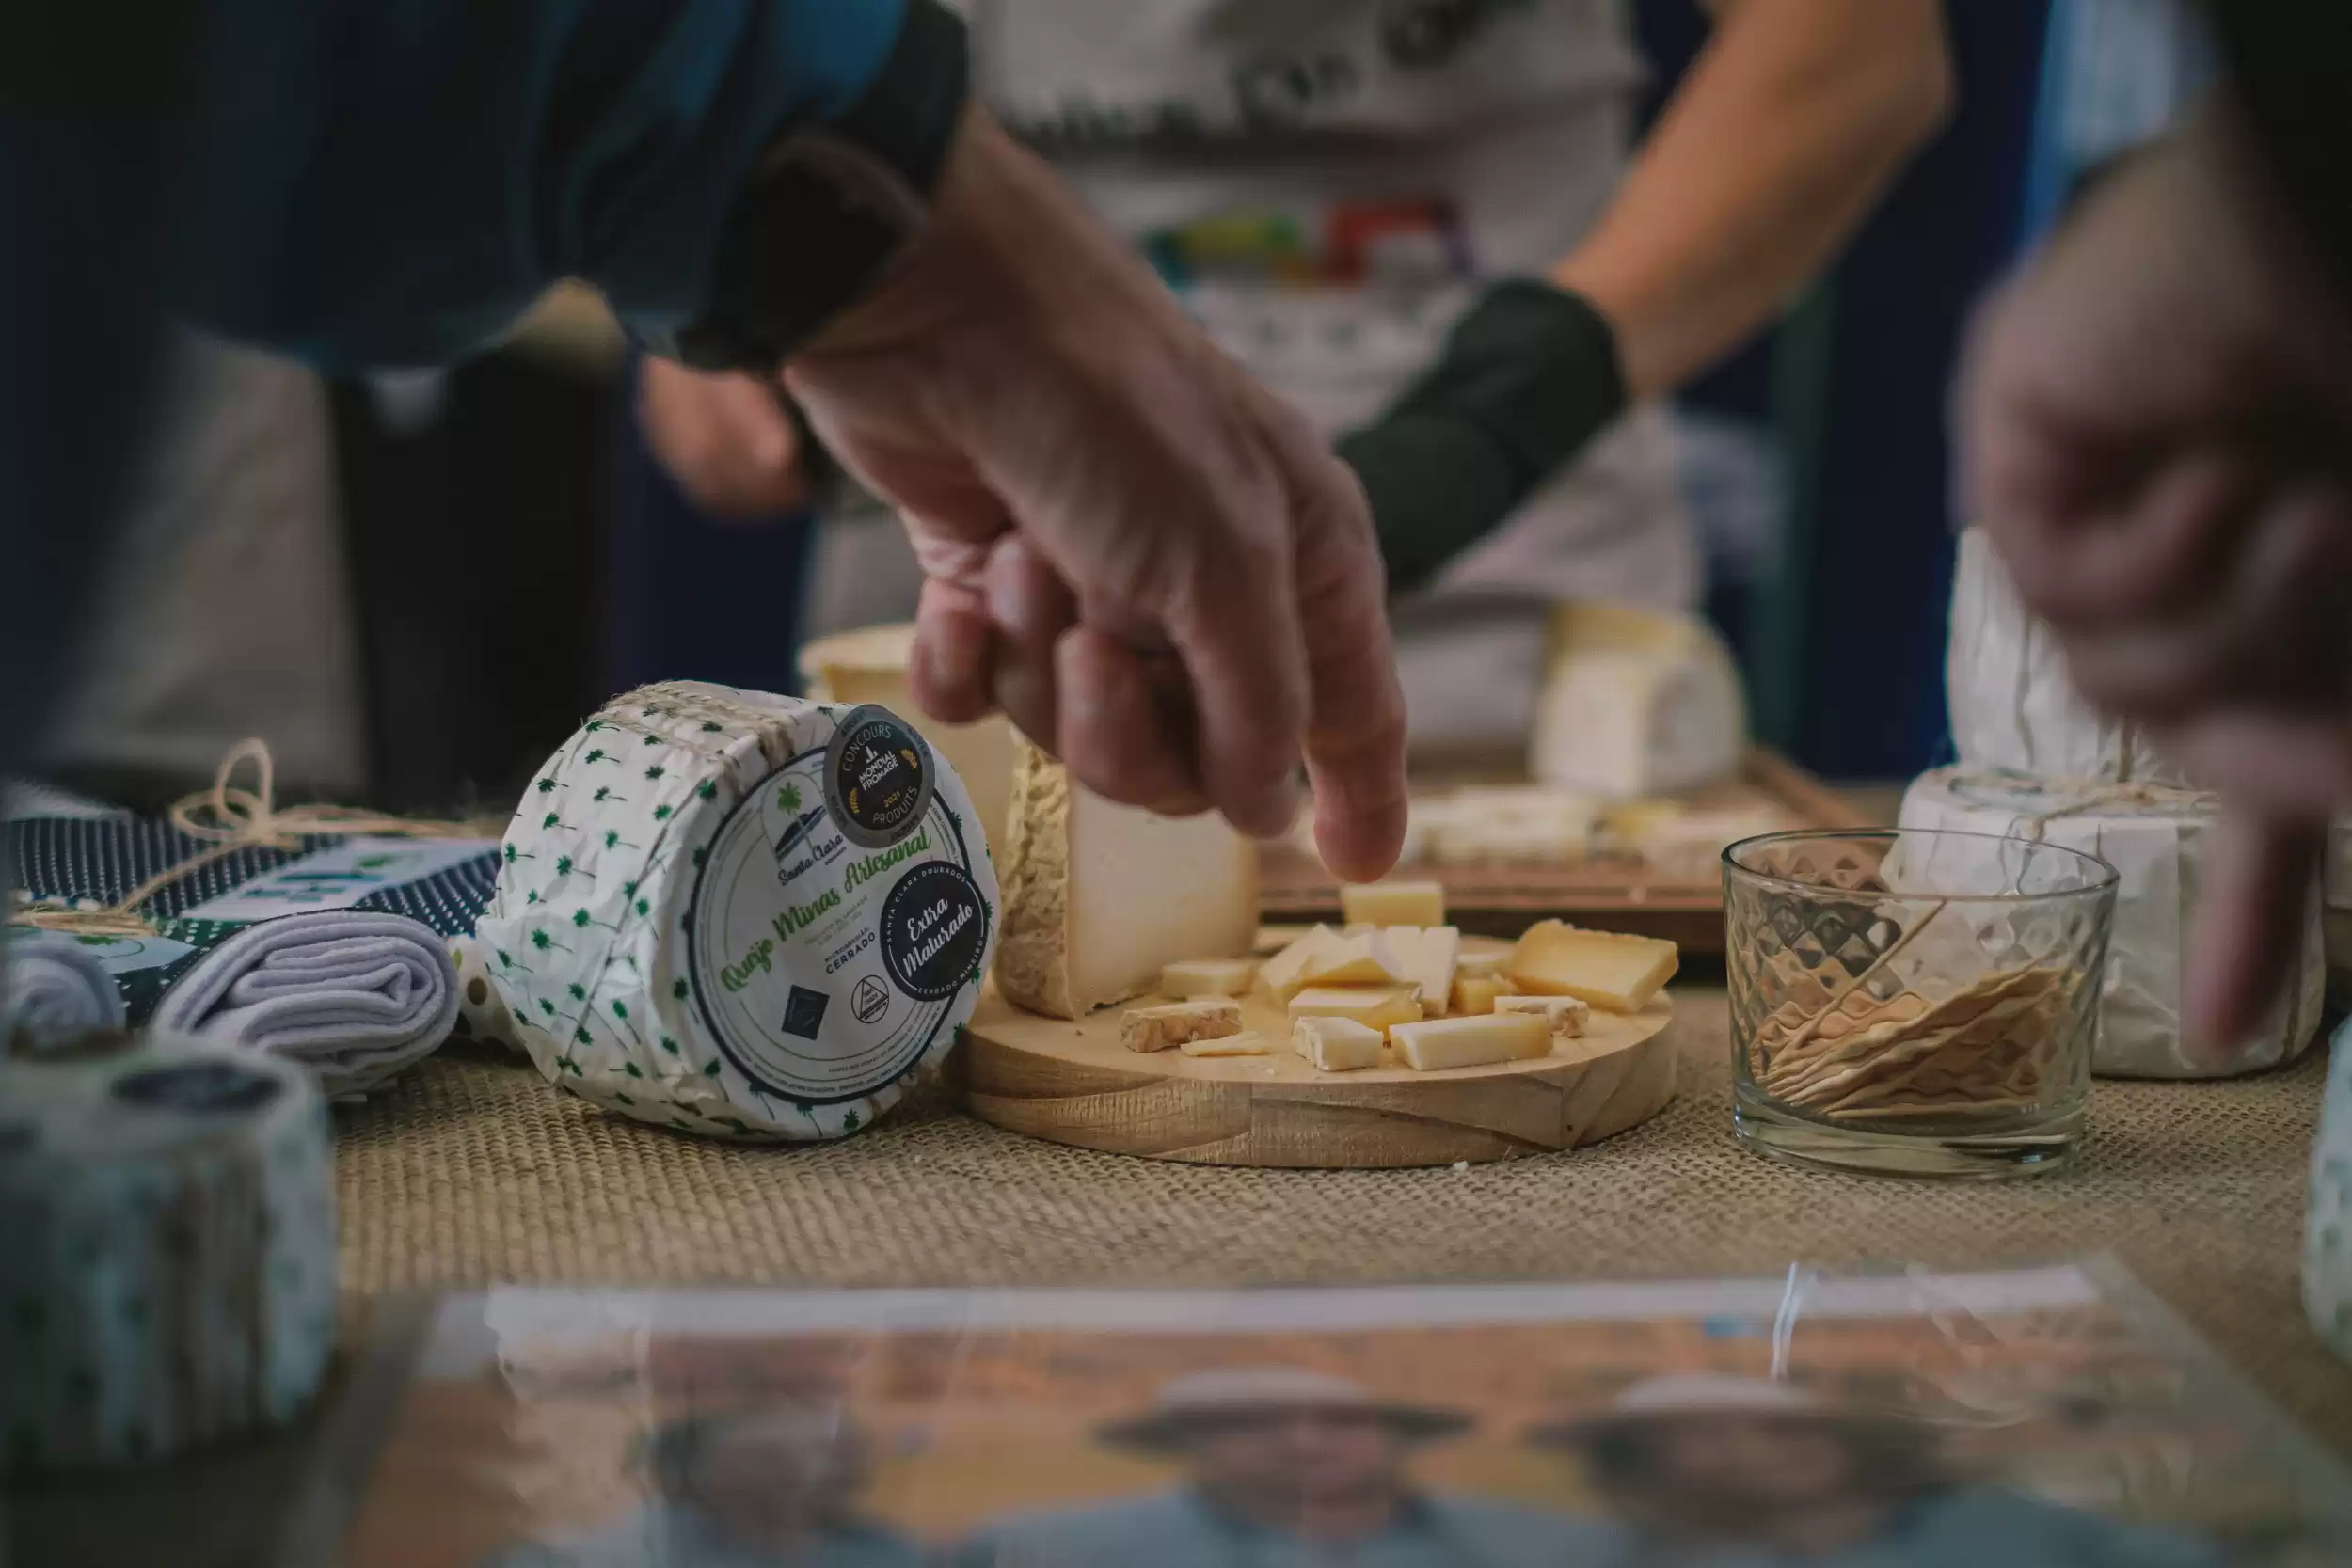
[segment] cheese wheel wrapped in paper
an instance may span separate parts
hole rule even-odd
[[[181,1037],[95,1036],[52,1055],[0,1059],[0,1296],[9,1315],[0,1352],[0,1470],[49,1470],[150,1461],[288,1421],[305,1408],[317,1389],[334,1339],[338,1293],[330,1130],[323,1098],[302,1068],[269,1054]]]
[[[2189,1056],[2182,1037],[2182,989],[2190,931],[2217,802],[2211,794],[2160,785],[2049,782],[2011,773],[1945,768],[1921,776],[1906,794],[1899,820],[1903,829],[2034,839],[2100,857],[2115,868],[2120,879],[2092,1069],[2104,1075],[2182,1078],[2262,1069],[2296,1057],[2309,1046],[2320,1023],[2324,974],[2317,896],[2313,897],[2297,947],[2292,981],[2252,1037],[2242,1041],[2221,1069]],[[1998,842],[1955,838],[1934,841],[1935,851],[1893,870],[1904,892],[1931,892],[1957,857],[2001,857]],[[1979,908],[1954,904],[1963,920],[2000,918]]]
[[[776,1141],[835,1138],[868,1125],[900,1098],[910,1078],[946,1054],[977,1001],[997,929],[997,887],[981,826],[961,781],[912,725],[879,706],[842,707],[697,683],[647,687],[611,702],[540,772],[505,838],[498,892],[476,930],[489,973],[524,1047],[552,1084],[634,1118],[714,1137]]]
[[[2184,784],[2187,782],[2135,724],[2101,714],[2075,689],[2053,632],[2025,607],[1982,530],[1970,529],[1959,539],[1947,649],[1947,684],[1950,728],[1961,766],[1975,769],[2002,769],[2043,778]]]

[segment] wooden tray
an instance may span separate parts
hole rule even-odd
[[[1201,1164],[1254,1166],[1391,1168],[1489,1162],[1572,1148],[1624,1132],[1661,1111],[1674,1094],[1677,1058],[1671,1004],[1662,996],[1630,1017],[1593,1011],[1586,1037],[1565,1043],[1548,1058],[1429,1074],[1396,1066],[1343,1073],[1319,1073],[1289,1048],[1289,1021],[1279,1010],[1255,1000],[1243,1001],[1244,1027],[1268,1033],[1278,1050],[1267,1056],[1217,1058],[1127,1052],[1118,1041],[1120,1006],[1074,1022],[1032,1015],[1003,1001],[992,989],[984,994],[954,1059],[965,1105],[979,1119],[1028,1136],[1097,1150]]]
[[[1667,878],[1632,856],[1597,856],[1575,861],[1456,865],[1416,863],[1400,866],[1394,875],[1439,879],[1446,887],[1449,920],[1471,931],[1515,938],[1532,920],[1548,917],[1674,941],[1688,953],[1721,954],[1724,944],[1720,880]],[[1789,829],[1864,826],[1864,816],[1823,784],[1777,754],[1760,748],[1751,751],[1743,776],[1693,798],[1692,804],[1712,809],[1767,804],[1785,814]],[[1338,919],[1339,887],[1320,863],[1286,844],[1264,845],[1261,860],[1261,917],[1275,923]]]

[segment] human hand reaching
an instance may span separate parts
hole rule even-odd
[[[1382,569],[1359,489],[1311,430],[1205,341],[1139,261],[1083,212],[1043,166],[976,115],[953,152],[927,226],[871,293],[793,358],[785,378],[829,451],[902,511],[925,576],[913,674],[917,701],[937,718],[966,721],[998,706],[1100,795],[1171,814],[1214,808],[1260,837],[1286,831],[1302,757],[1314,785],[1323,858],[1351,880],[1380,876],[1393,862],[1405,831],[1405,716],[1385,615]]]
[[[2352,801],[2352,318],[2302,244],[2225,110],[2217,110],[2166,145],[2119,170],[1978,324],[1961,398],[1967,515],[1986,527],[2026,603],[2052,624],[2086,697],[2153,728],[2164,752],[2200,783],[2222,791],[2231,812],[2213,847],[2190,981],[2190,1028],[2206,1043],[2242,1038],[2279,990],[2299,944],[2307,891],[2329,815]]]

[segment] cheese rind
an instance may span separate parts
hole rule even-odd
[[[1400,979],[1417,987],[1424,1016],[1439,1016],[1450,1009],[1454,974],[1459,954],[1460,933],[1457,927],[1442,926],[1431,927],[1389,927],[1383,934],[1398,964]]]
[[[1344,1017],[1310,1015],[1297,1018],[1293,1024],[1293,1049],[1319,1071],[1333,1072],[1365,1069],[1379,1067],[1384,1038],[1381,1031]]]
[[[1506,976],[1489,974],[1481,975],[1457,974],[1450,1002],[1450,1012],[1456,1015],[1479,1015],[1496,1012],[1498,1000],[1515,993],[1516,988]]]
[[[1122,1014],[1120,1026],[1120,1044],[1129,1051],[1141,1053],[1160,1052],[1194,1041],[1230,1037],[1242,1033],[1239,1003],[1227,999],[1187,1001],[1131,1009]]]
[[[1679,953],[1675,943],[1660,939],[1578,929],[1555,920],[1537,923],[1523,934],[1504,972],[1523,993],[1570,996],[1614,1012],[1629,1013],[1640,1010],[1677,972]]]
[[[1423,1012],[1412,986],[1380,988],[1321,988],[1303,990],[1293,997],[1287,1006],[1291,1017],[1324,1016],[1346,1018],[1375,1029],[1386,1030],[1396,1024],[1421,1020]]]
[[[1163,966],[1157,993],[1172,998],[1235,997],[1247,994],[1252,987],[1259,966],[1255,958],[1203,958],[1179,961]]]
[[[1584,1000],[1564,995],[1505,995],[1495,998],[1492,1010],[1499,1014],[1527,1013],[1542,1017],[1555,1038],[1580,1037],[1585,1034],[1591,1006]]]
[[[1564,605],[1554,616],[1548,672],[1532,727],[1529,766],[1534,778],[1614,800],[1688,792],[1735,774],[1742,764],[1747,740],[1745,701],[1736,666],[1723,640],[1700,621],[1628,606],[1590,602]]]
[[[1343,885],[1340,891],[1343,920],[1376,927],[1435,927],[1446,925],[1443,885],[1434,880],[1400,881]]]
[[[1195,1057],[1226,1057],[1274,1054],[1274,1043],[1262,1032],[1249,1031],[1233,1034],[1188,1039],[1179,1044],[1181,1054]]]
[[[1151,990],[1165,965],[1206,953],[1248,952],[1258,931],[1255,847],[1213,815],[1177,820],[1109,802],[1081,788],[1060,765],[1024,741],[1018,748],[1001,884],[1003,921],[995,972],[999,990],[1013,1005],[1051,1016],[1073,1019]]]
[[[1389,1034],[1401,1060],[1417,1071],[1432,1071],[1539,1058],[1551,1054],[1552,1033],[1541,1016],[1520,1013],[1441,1019],[1397,1024]]]

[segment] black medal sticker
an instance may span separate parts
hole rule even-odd
[[[284,1088],[278,1079],[226,1063],[198,1063],[152,1069],[128,1075],[113,1085],[111,1092],[118,1099],[137,1105],[162,1107],[201,1114],[251,1110],[271,1102]]]
[[[844,837],[862,848],[883,848],[898,842],[920,824],[935,792],[935,768],[927,745],[914,729],[880,705],[860,705],[844,716],[826,753],[823,777],[827,807]]]
[[[891,978],[903,992],[923,1002],[946,1000],[974,976],[985,948],[989,924],[988,909],[976,883],[961,867],[936,860],[914,866],[891,890],[885,900],[881,947]]]

